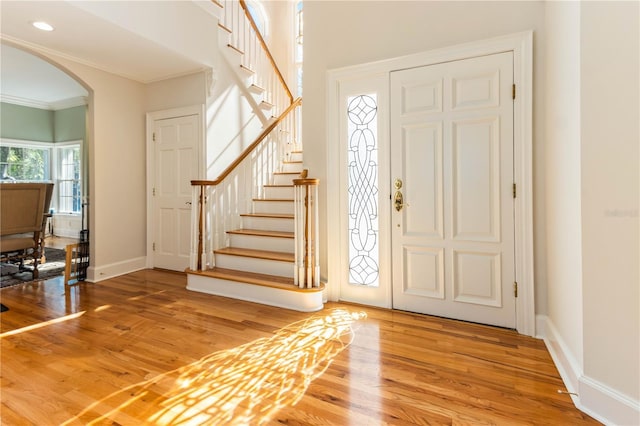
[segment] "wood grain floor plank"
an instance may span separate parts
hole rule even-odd
[[[2,289],[0,296],[10,310],[0,315],[1,373],[0,420],[3,425],[167,424],[380,425],[541,425],[556,424],[589,425],[598,423],[575,408],[567,395],[556,391],[565,388],[542,341],[522,336],[513,331],[428,316],[341,303],[328,303],[322,312],[302,313],[187,291],[185,275],[148,269],[94,284],[83,283],[64,289],[62,278]]]

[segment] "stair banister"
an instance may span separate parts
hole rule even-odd
[[[235,161],[231,164],[214,180],[192,180],[192,228],[190,269],[199,271],[214,267],[214,250],[219,248],[217,234],[220,228],[220,215],[215,214],[217,194],[216,186],[220,184],[253,152],[268,138],[279,132],[274,132],[280,125],[292,122],[284,119],[303,103],[301,98],[297,98],[286,110],[257,137],[255,141],[244,150]]]
[[[294,284],[301,288],[320,287],[319,242],[318,191],[319,179],[306,178],[306,169],[302,178],[293,180],[294,188],[294,197],[295,259]]]
[[[241,5],[248,20],[256,36],[270,63],[286,93],[289,99],[289,102],[292,103],[294,99],[292,94],[273,57],[256,24],[247,7],[245,0],[239,0],[240,5]]]
[[[213,2],[224,9],[220,19],[220,26],[229,33],[230,41],[228,46],[242,54],[241,68],[254,74],[255,84],[266,90],[264,101],[275,106],[276,115],[280,114],[287,106],[293,102],[294,98],[265,41],[244,0],[222,0]]]

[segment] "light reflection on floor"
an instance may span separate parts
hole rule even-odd
[[[98,424],[108,420],[122,424],[141,423],[165,425],[231,425],[260,424],[270,419],[280,408],[296,404],[304,394],[310,383],[324,372],[334,358],[353,341],[352,323],[367,316],[364,312],[350,312],[344,309],[336,309],[314,315],[305,320],[294,323],[277,331],[274,336],[257,340],[231,349],[213,353],[189,365],[126,388],[91,405],[64,424]]]

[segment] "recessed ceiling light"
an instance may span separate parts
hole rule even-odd
[[[44,31],[53,31],[54,29],[54,27],[47,23],[43,21],[35,21],[37,22],[33,22],[32,25],[37,28]]]

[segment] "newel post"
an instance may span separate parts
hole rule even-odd
[[[214,266],[213,255],[214,244],[212,240],[213,231],[212,214],[212,209],[215,206],[213,202],[215,194],[215,182],[196,180],[191,181],[192,190],[191,211],[191,244],[189,268],[193,271],[200,271],[205,270]]]
[[[293,179],[294,189],[294,196],[295,256],[294,284],[301,288],[320,287],[319,237],[318,214],[318,191],[319,179],[309,178]]]

